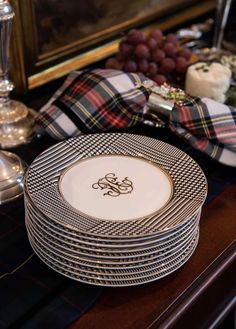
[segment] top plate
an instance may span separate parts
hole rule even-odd
[[[173,193],[173,183],[169,175],[158,166],[152,162],[142,158],[120,155],[100,155],[81,160],[72,165],[63,172],[59,181],[59,189],[63,198],[74,208],[85,215],[100,219],[121,221],[126,220],[131,220],[153,215],[162,209],[168,202],[171,198]]]
[[[202,171],[195,161],[182,151],[166,143],[147,137],[128,134],[97,134],[81,136],[59,143],[51,147],[36,158],[28,169],[25,188],[37,208],[53,221],[91,235],[118,237],[144,236],[173,229],[182,223],[199,210],[205,199],[207,191],[206,179]]]

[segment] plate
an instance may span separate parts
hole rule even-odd
[[[189,221],[182,229],[182,227],[177,231],[171,232],[170,234],[163,237],[157,237],[151,238],[143,243],[143,242],[138,241],[135,243],[125,244],[121,241],[117,243],[109,244],[111,243],[99,243],[96,240],[92,241],[88,241],[85,239],[81,239],[72,235],[72,236],[66,232],[66,235],[62,232],[57,230],[55,227],[48,225],[47,221],[39,217],[29,206],[26,209],[26,220],[30,221],[33,226],[38,230],[46,235],[50,236],[54,239],[76,247],[84,249],[93,251],[95,250],[102,251],[102,250],[106,251],[110,250],[112,252],[117,251],[121,252],[126,252],[129,250],[142,250],[149,249],[154,246],[156,247],[165,243],[170,243],[178,239],[181,240],[181,237],[185,235],[189,231],[198,225],[200,217],[200,212],[192,218]]]
[[[189,226],[192,221],[199,220],[201,212],[201,208],[192,216],[183,223],[175,228],[171,230],[167,230],[162,232],[157,232],[156,234],[150,235],[143,237],[126,237],[128,238],[120,237],[111,237],[91,235],[87,235],[76,230],[72,226],[68,225],[64,226],[50,219],[40,212],[34,205],[25,192],[25,205],[26,213],[30,212],[33,219],[41,221],[56,232],[60,233],[71,239],[75,239],[89,245],[99,245],[103,246],[112,245],[116,246],[117,245],[123,246],[125,248],[129,245],[142,245],[149,244],[151,240],[157,241],[161,241],[166,239],[170,237],[178,232],[185,229],[185,227]]]
[[[50,237],[49,239],[45,235],[40,233],[33,227],[31,223],[27,221],[26,227],[29,235],[48,249],[60,254],[78,259],[85,260],[86,262],[95,263],[99,262],[106,264],[129,264],[149,260],[152,258],[162,257],[173,252],[180,249],[185,243],[193,237],[194,233],[197,228],[195,228],[187,234],[179,241],[175,241],[175,243],[167,243],[163,245],[159,248],[158,247],[149,249],[144,251],[129,252],[123,253],[111,253],[107,252],[99,253],[95,251],[89,251],[81,249],[72,246],[65,246],[64,242],[59,243],[54,239]]]
[[[56,238],[52,235],[49,235],[42,230],[37,227],[33,224],[27,219],[26,225],[31,234],[39,239],[47,245],[53,247],[58,250],[64,251],[67,254],[90,259],[98,259],[101,261],[112,260],[116,260],[121,263],[121,260],[139,257],[143,257],[151,255],[151,254],[164,253],[169,250],[176,250],[187,238],[191,236],[198,225],[197,224],[189,229],[180,236],[171,241],[166,241],[158,245],[150,246],[150,248],[140,249],[117,249],[115,250],[106,248],[102,249],[97,249],[95,245],[94,248],[81,247],[81,245],[66,242],[62,240]]]
[[[196,247],[198,242],[199,234],[197,234],[188,250],[185,251],[185,254],[171,262],[168,267],[164,266],[153,270],[141,273],[131,275],[123,276],[116,275],[114,276],[108,276],[100,274],[99,276],[90,274],[85,274],[85,275],[78,271],[72,270],[68,267],[66,265],[62,265],[55,260],[50,259],[50,258],[47,254],[43,254],[30,240],[32,247],[35,251],[39,258],[47,265],[57,272],[67,277],[78,281],[84,283],[101,286],[110,287],[121,287],[138,285],[151,282],[164,277],[172,273],[184,265],[189,259],[192,255]]]
[[[118,276],[137,275],[144,274],[149,271],[158,270],[158,268],[163,269],[163,267],[168,268],[171,264],[177,260],[182,259],[180,258],[185,257],[190,248],[195,244],[195,239],[198,234],[196,231],[194,237],[190,240],[177,252],[170,256],[163,259],[158,259],[150,264],[150,263],[145,262],[140,266],[138,268],[133,266],[110,268],[107,269],[103,267],[97,268],[93,266],[89,265],[82,265],[78,263],[72,259],[67,259],[61,256],[49,251],[37,242],[30,236],[31,243],[36,250],[53,261],[55,261],[63,266],[65,266],[69,269],[73,271],[77,271],[86,275],[91,275],[89,274],[95,275],[98,277],[101,275],[109,276],[120,275]]]
[[[147,137],[128,134],[95,134],[79,136],[57,144],[45,151],[35,159],[29,168],[26,176],[25,185],[26,191],[37,208],[47,217],[63,226],[70,226],[82,233],[105,237],[143,237],[168,230],[174,229],[185,222],[200,209],[205,199],[207,191],[207,184],[205,176],[196,162],[182,151],[166,143]],[[122,212],[110,218],[107,214],[112,212],[98,214],[100,218],[94,217],[94,213],[82,212],[80,206],[71,203],[72,201],[68,199],[68,185],[64,184],[63,197],[60,183],[65,175],[65,170],[76,167],[81,160],[88,164],[99,160],[90,160],[100,157],[104,160],[107,155],[110,160],[114,156],[120,158],[123,164],[127,158],[136,163],[145,163],[144,167],[151,167],[162,173],[159,177],[170,177],[170,185],[165,181],[164,185],[167,192],[166,199],[162,196],[157,208],[150,209],[151,201],[147,209],[142,202],[145,212],[141,213],[135,209],[129,212],[122,205]],[[117,166],[117,173],[113,172],[121,183],[124,177],[117,177],[121,170]],[[96,177],[93,184],[97,184],[101,177]],[[143,189],[143,198],[147,192]],[[121,196],[130,196],[129,192]],[[162,189],[156,197],[162,194]],[[100,193],[99,189],[93,190]],[[105,170],[105,174],[110,172]]]
[[[29,238],[33,244],[39,248],[44,249],[46,253],[49,253],[60,259],[64,262],[74,265],[74,264],[90,268],[95,268],[100,270],[104,269],[107,270],[134,269],[138,269],[144,266],[151,265],[166,261],[175,257],[181,252],[185,249],[186,245],[190,243],[191,239],[186,241],[181,245],[179,249],[173,251],[171,250],[163,255],[158,254],[157,256],[153,256],[149,259],[139,260],[136,262],[127,263],[126,261],[123,263],[118,262],[106,263],[101,262],[98,260],[94,262],[87,261],[79,257],[75,258],[68,254],[62,253],[56,250],[51,248],[47,248],[31,235],[30,231],[28,229]]]

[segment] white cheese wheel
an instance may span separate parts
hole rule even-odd
[[[231,74],[231,70],[227,67],[219,63],[209,63],[199,62],[195,64],[190,66],[187,71],[185,85],[185,92],[192,96],[207,97],[211,98],[219,102],[224,103],[226,98],[225,94],[229,88],[230,84]]]

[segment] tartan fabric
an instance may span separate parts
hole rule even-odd
[[[127,73],[115,70],[97,69],[92,71],[72,72],[61,87],[56,92],[46,105],[41,110],[36,120],[39,128],[44,130],[52,137],[59,140],[85,133],[122,130],[130,128],[147,121],[155,123],[156,117],[149,114],[145,107],[148,100],[151,88],[156,84],[141,74]],[[236,166],[236,109],[207,98],[196,98],[188,97],[184,102],[175,104],[170,117],[170,129],[185,140],[193,147],[207,154],[214,159],[227,165]],[[144,81],[150,85],[147,89],[142,85]]]
[[[190,98],[185,101],[175,104],[170,117],[170,126],[171,130],[186,140],[193,147],[207,154],[218,161],[231,166],[236,166],[236,109],[208,98]]]
[[[142,122],[144,117],[143,110],[149,96],[149,92],[144,88],[135,86],[148,79],[142,74],[126,73],[115,70],[97,69],[92,71],[76,72],[72,72],[68,77],[63,85],[40,111],[40,113],[36,120],[39,126],[43,128],[54,138],[60,140],[70,136],[75,136],[81,133],[104,131],[112,131],[122,129],[126,129]]]
[[[57,99],[58,99],[65,90],[70,87],[75,80],[82,72],[72,71],[68,76],[63,84],[52,96],[49,100],[40,110],[36,118],[36,122],[37,126],[36,127],[41,133],[42,129],[52,137],[58,140],[62,140],[68,136],[72,137],[79,133],[77,128],[73,122],[69,118],[66,114],[65,114],[56,106],[52,103]]]

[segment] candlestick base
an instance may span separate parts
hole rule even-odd
[[[24,161],[20,159],[17,155],[9,152],[4,151],[0,151],[0,205],[16,199],[20,197],[23,193],[23,184],[24,174],[26,169],[26,165]]]
[[[22,103],[14,100],[10,100],[7,105],[0,105],[0,145],[2,149],[10,148],[25,144],[31,141],[35,134],[34,127],[35,120],[34,119],[35,113],[33,110],[29,109]]]

